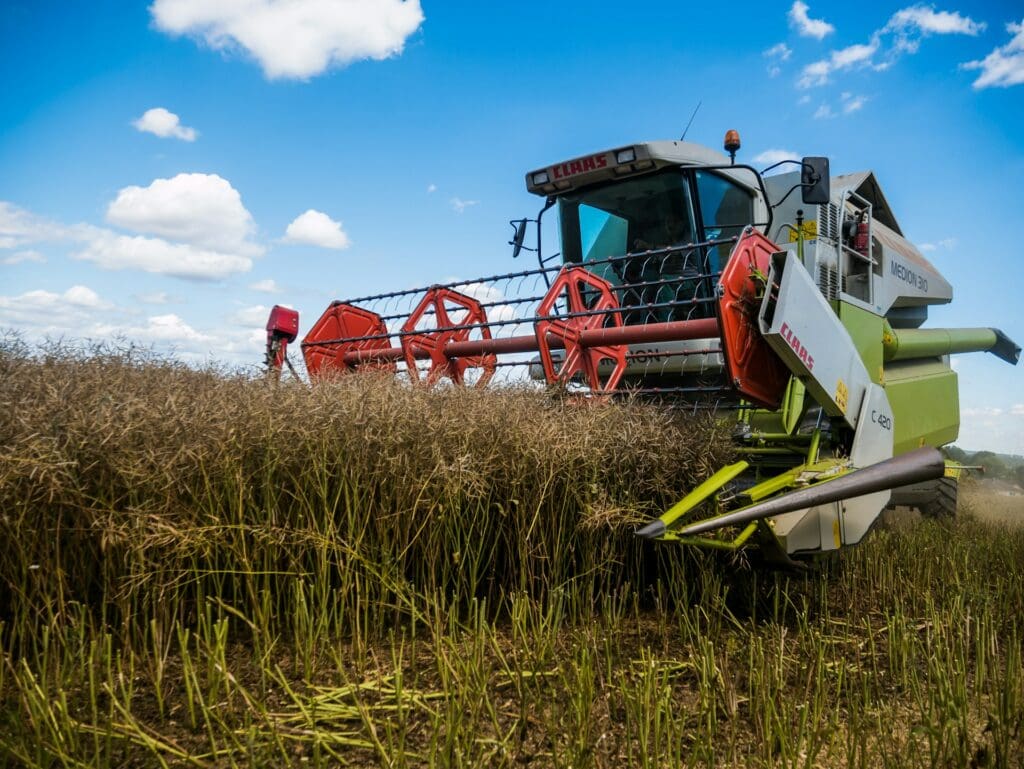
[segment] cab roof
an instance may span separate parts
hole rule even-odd
[[[699,144],[682,141],[663,140],[630,144],[557,163],[532,171],[526,175],[527,190],[537,195],[555,195],[610,180],[667,167],[696,165],[727,166],[731,163],[726,155]],[[726,170],[720,171],[742,185],[755,190],[749,172]]]

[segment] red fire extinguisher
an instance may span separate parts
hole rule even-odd
[[[868,256],[870,239],[869,232],[869,224],[866,216],[862,215],[858,223],[854,240],[854,250],[864,256]]]

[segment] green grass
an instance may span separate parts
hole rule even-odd
[[[358,377],[317,388],[279,387],[120,353],[54,350],[35,356],[8,342],[0,353],[0,647],[0,759],[10,766],[574,766],[1020,766],[1024,736],[1024,531],[962,519],[887,528],[807,577],[753,572],[729,558],[637,543],[630,526],[653,515],[730,456],[726,430],[713,422],[629,403],[582,408],[536,392],[423,392]]]

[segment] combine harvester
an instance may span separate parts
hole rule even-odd
[[[636,532],[640,537],[717,548],[757,547],[767,562],[783,564],[859,542],[888,504],[912,503],[935,514],[956,511],[956,469],[948,468],[937,448],[956,439],[959,426],[957,374],[949,366],[949,354],[985,350],[1015,365],[1021,349],[997,329],[923,329],[929,306],[951,302],[952,287],[904,236],[872,172],[831,177],[826,157],[791,161],[799,170],[770,176],[735,161],[740,136],[731,130],[724,141],[729,157],[685,141],[643,142],[562,162],[528,173],[527,189],[546,200],[537,218],[513,221],[513,257],[525,250],[537,254],[537,269],[332,303],[301,341],[309,377],[384,370],[423,386],[484,386],[491,382],[542,381],[593,400],[627,394],[690,409],[709,409],[733,422],[740,461],[720,469],[668,511]],[[267,367],[278,376],[298,331],[298,313],[276,305],[268,323]],[[562,233],[559,253],[543,254],[541,220],[554,207]],[[533,246],[524,245],[529,228],[536,229]]]

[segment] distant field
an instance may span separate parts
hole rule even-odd
[[[1,767],[703,767],[1020,767],[1024,759],[1024,530],[986,522],[996,509],[988,496],[965,491],[965,504],[978,513],[952,522],[901,521],[805,574],[758,573],[737,559],[638,542],[631,530],[731,456],[728,431],[714,421],[617,403],[589,409],[534,392],[426,392],[360,377],[318,388],[268,385],[119,354],[77,355],[59,350],[40,359],[0,346],[0,717]]]
[[[1012,484],[1002,481],[971,479],[961,485],[961,503],[965,509],[982,520],[1015,525],[1024,525],[1024,491]]]

